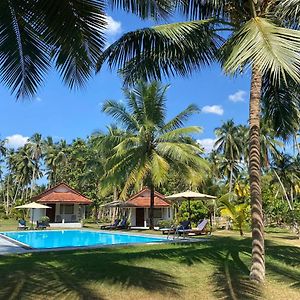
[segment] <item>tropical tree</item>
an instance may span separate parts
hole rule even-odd
[[[218,201],[220,206],[219,208],[221,216],[230,217],[232,220],[235,226],[237,226],[241,236],[243,236],[244,235],[243,228],[247,223],[250,213],[250,205],[247,203],[232,203],[228,198],[229,194],[222,196]]]
[[[244,141],[248,138],[241,136],[241,131],[240,129],[241,125],[237,127],[232,119],[222,124],[222,126],[215,129],[215,134],[217,138],[216,143],[215,141],[214,147],[217,152],[221,153],[224,159],[223,160],[224,164],[223,165],[223,172],[222,172],[225,176],[228,175],[229,181],[229,193],[232,192],[234,172],[238,170],[240,160],[241,160],[244,147],[243,146]]]
[[[29,140],[29,146],[33,161],[34,161],[34,167],[32,177],[31,188],[30,197],[32,197],[34,188],[35,188],[36,183],[36,179],[39,179],[38,175],[40,172],[40,161],[44,153],[44,140],[42,139],[42,135],[38,133],[35,133]]]
[[[261,185],[260,142],[260,104],[262,95],[267,89],[286,90],[294,83],[299,85],[300,79],[299,69],[300,65],[299,55],[300,39],[299,24],[300,15],[299,2],[290,0],[272,1],[253,0],[245,1],[221,0],[210,0],[196,1],[174,1],[174,7],[188,19],[188,21],[162,25],[130,32],[126,34],[106,49],[98,64],[98,70],[106,60],[110,67],[118,67],[125,78],[125,82],[130,83],[134,82],[138,79],[159,79],[164,76],[181,75],[189,75],[194,71],[214,61],[220,61],[225,72],[231,74],[251,69],[250,105],[249,118],[250,129],[249,142],[249,169],[252,215],[252,263],[250,278],[259,282],[263,281],[265,276],[264,232],[262,205]],[[225,35],[221,34],[225,29],[230,33]]]
[[[195,177],[195,172],[199,172],[198,176],[204,171],[207,166],[206,162],[200,157],[201,149],[197,143],[189,137],[192,134],[200,132],[200,128],[196,126],[183,127],[184,122],[193,114],[199,111],[195,105],[190,105],[170,121],[166,122],[166,93],[168,86],[163,86],[157,82],[153,82],[149,84],[141,82],[133,89],[129,90],[125,89],[124,92],[127,103],[127,107],[122,103],[111,100],[106,101],[103,106],[103,111],[114,118],[122,127],[126,133],[113,138],[113,142],[117,138],[119,139],[118,143],[112,150],[114,151],[108,162],[106,178],[106,182],[116,184],[116,180],[119,182],[125,179],[125,184],[121,196],[125,196],[127,192],[130,188],[140,189],[141,186],[145,184],[150,188],[150,210],[149,212],[150,228],[154,228],[153,218],[154,198],[155,188],[160,186],[166,179],[171,168],[174,172],[180,173],[183,180],[188,180]]]

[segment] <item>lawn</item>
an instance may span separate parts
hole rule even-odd
[[[298,240],[293,240],[291,235],[271,233],[266,242],[267,281],[263,289],[259,289],[251,284],[248,279],[250,260],[251,242],[249,237],[243,238],[222,233],[218,234],[201,243],[157,245],[105,248],[97,250],[53,252],[8,256],[2,256],[0,260],[0,299],[194,299],[300,299],[300,244]]]

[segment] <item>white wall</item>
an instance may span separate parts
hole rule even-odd
[[[44,208],[41,208],[37,209],[30,209],[30,221],[31,221],[33,217],[33,222],[35,225],[37,221],[39,221],[41,217],[46,216],[46,209]]]

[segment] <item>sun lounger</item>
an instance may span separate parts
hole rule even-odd
[[[181,234],[192,234],[199,235],[204,233],[205,234],[207,233],[206,226],[208,224],[208,220],[204,219],[198,223],[197,227],[193,229],[178,229],[178,233]]]
[[[187,229],[191,228],[190,225],[190,221],[186,220],[188,221],[184,221],[178,226],[177,227],[177,228],[174,226],[167,228],[162,228],[158,229],[163,233],[161,234],[174,234],[177,230],[182,229]]]
[[[119,225],[118,224],[117,229],[127,229],[128,227],[127,222],[127,218],[123,218]]]
[[[37,221],[37,224],[36,229],[46,229],[48,224],[47,224],[44,222]]]
[[[104,225],[100,226],[100,229],[116,229],[121,220],[120,219],[116,219],[113,224],[108,225]]]
[[[28,226],[26,225],[26,221],[22,219],[23,220],[19,220],[18,223],[18,228],[16,229],[20,230],[24,230],[28,229]]]

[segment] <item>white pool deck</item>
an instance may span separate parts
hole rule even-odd
[[[18,244],[18,242],[14,242],[14,240],[10,241],[9,238],[4,236],[0,234],[0,255],[5,255],[22,254],[36,252],[62,251],[69,250],[80,250],[97,249],[102,248],[113,247],[141,245],[144,243],[131,244],[133,243],[127,244],[100,245],[91,246],[77,247],[52,248],[42,249],[35,249],[29,248],[27,249]],[[204,241],[208,240],[205,238],[200,238],[202,239],[194,238],[174,238],[170,236],[170,238],[166,238],[166,236],[159,235],[145,234],[133,232],[122,232],[122,231],[117,233],[120,234],[142,236],[157,237],[162,238],[166,241],[158,242],[154,244],[160,243],[187,243]],[[115,233],[117,231],[102,230],[97,230],[98,232]],[[150,245],[154,243],[145,243]],[[94,229],[90,231],[95,231]]]
[[[25,249],[16,244],[9,241],[10,240],[4,239],[4,238],[0,236],[0,255],[15,254],[19,254],[26,253],[29,251]]]

